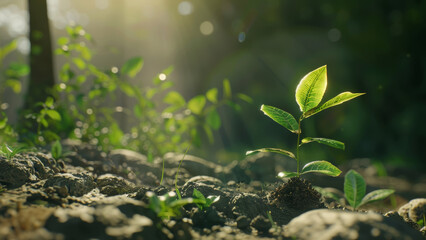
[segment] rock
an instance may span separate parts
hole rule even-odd
[[[286,236],[302,240],[314,239],[318,240],[339,239],[386,239],[393,240],[400,239],[409,240],[422,239],[421,234],[402,221],[397,220],[394,218],[388,218],[376,213],[371,212],[365,213],[323,209],[317,209],[305,213],[293,219],[285,228]]]
[[[13,159],[9,160],[3,157],[0,157],[0,181],[6,185],[10,188],[15,188],[23,185],[28,182],[34,182],[40,180],[45,179],[51,176],[60,171],[60,167],[59,166],[54,159],[49,157],[45,154],[41,153],[24,153],[22,154],[17,154]]]
[[[413,221],[414,222],[418,222],[418,221],[423,219],[426,214],[426,198],[417,198],[419,199],[414,199],[399,208],[401,209],[398,210],[398,214],[405,218],[405,219],[409,219]]]
[[[240,229],[247,229],[250,225],[250,219],[246,216],[242,215],[242,216],[237,217],[236,222],[237,220],[237,227]]]
[[[92,206],[78,206],[70,209],[62,208],[56,210],[46,221],[45,228],[54,233],[61,233],[68,239],[88,239],[92,238],[101,239],[165,239],[166,237],[158,226],[162,224],[152,211],[146,207],[143,203],[129,198],[125,198],[116,196],[103,199]]]
[[[144,175],[149,172],[151,172],[157,175],[161,174],[161,170],[152,163],[148,162],[148,160],[146,156],[134,151],[125,149],[115,149],[110,152],[108,156],[108,163],[113,165],[118,171],[131,171],[136,172],[140,175]]]
[[[240,193],[235,196],[234,196],[230,202],[230,205],[233,206],[232,209],[232,213],[236,216],[242,216],[242,215],[246,216],[251,219],[259,215],[265,214],[267,211],[267,207],[260,197],[255,194],[247,193]]]
[[[45,188],[49,187],[60,186],[66,186],[70,195],[77,196],[81,196],[89,192],[96,187],[96,185],[92,177],[85,173],[75,174],[64,173],[60,173],[48,179],[44,185]]]
[[[250,226],[251,226],[257,230],[262,233],[264,233],[268,232],[271,227],[272,227],[272,223],[268,219],[261,215],[258,215],[251,221]]]
[[[220,213],[212,206],[204,210],[200,210],[199,208],[193,208],[193,210],[191,214],[191,218],[194,226],[202,228],[209,228],[213,226],[214,225],[224,225],[226,218]]]
[[[97,185],[100,190],[100,192],[106,195],[110,196],[122,194],[132,192],[135,188],[135,184],[134,184],[123,178],[112,174],[106,174],[99,176],[97,179]]]

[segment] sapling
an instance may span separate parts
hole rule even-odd
[[[5,143],[5,145],[4,143],[0,149],[0,155],[1,155],[5,156],[7,160],[12,160],[13,157],[17,154],[22,152],[26,150],[27,149],[23,146],[14,147],[10,146],[9,145]]]
[[[390,189],[381,189],[373,191],[365,195],[366,191],[366,185],[363,177],[359,173],[354,170],[349,170],[345,176],[344,185],[344,189],[345,197],[351,207],[355,210],[359,207],[365,204],[384,199],[394,193],[394,190]]]
[[[280,172],[278,176],[282,178],[298,177],[303,174],[313,172],[320,173],[335,177],[340,175],[341,171],[329,162],[323,160],[319,161],[314,161],[307,163],[300,171],[300,162],[299,149],[302,145],[313,142],[324,144],[339,149],[344,150],[345,146],[344,143],[336,140],[324,138],[316,138],[308,137],[301,139],[301,122],[305,119],[314,115],[328,108],[333,107],[364,94],[365,93],[359,93],[343,92],[319,106],[325,92],[327,84],[327,70],[325,65],[311,72],[304,76],[298,85],[295,93],[296,101],[299,106],[302,113],[297,121],[290,113],[275,107],[266,105],[262,105],[260,110],[267,116],[293,133],[297,135],[296,154],[289,151],[277,148],[263,148],[246,152],[247,155],[258,152],[269,152],[278,153],[295,159],[297,163],[297,172]]]

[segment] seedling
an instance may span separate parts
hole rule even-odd
[[[354,170],[349,170],[345,176],[344,185],[344,191],[346,199],[350,205],[355,211],[359,207],[368,203],[374,202],[375,201],[382,200],[394,193],[394,190],[390,189],[381,189],[373,191],[365,195],[366,191],[366,185],[363,177],[359,173]]]
[[[199,201],[200,202],[196,203],[197,207],[201,210],[203,210],[210,207],[212,204],[220,200],[220,196],[215,196],[211,195],[206,198],[204,196],[201,192],[194,188],[193,191],[193,198],[199,200]]]
[[[340,175],[341,171],[337,167],[326,161],[315,161],[307,163],[300,171],[300,164],[299,149],[302,145],[313,142],[324,144],[339,149],[344,150],[345,146],[343,142],[325,138],[317,138],[307,137],[301,140],[301,121],[314,115],[328,108],[333,107],[364,94],[365,93],[359,93],[343,92],[319,106],[325,92],[327,84],[327,70],[325,65],[304,76],[298,85],[295,92],[296,101],[299,106],[302,113],[298,121],[289,113],[278,108],[266,105],[261,105],[261,111],[273,120],[287,129],[291,132],[297,134],[296,154],[286,150],[275,148],[263,148],[246,152],[247,155],[258,152],[269,152],[278,153],[292,158],[297,161],[297,172],[280,172],[278,176],[282,178],[299,177],[300,175],[312,172],[320,173],[335,177]]]
[[[51,154],[53,158],[57,160],[58,159],[61,157],[62,157],[62,146],[60,142],[58,141],[60,140],[56,140],[53,144],[51,148]]]
[[[149,199],[149,208],[155,212],[157,216],[163,219],[169,219],[172,217],[180,217],[181,213],[181,208],[186,205],[194,203],[199,204],[203,202],[198,199],[188,198],[178,199],[175,192],[172,191],[164,195],[160,196],[155,195],[155,193],[151,192],[147,192],[146,194]]]
[[[15,148],[5,143],[6,144],[3,144],[0,150],[0,155],[1,155],[5,156],[7,160],[11,160],[15,155],[24,151],[25,149],[25,147],[21,146]]]

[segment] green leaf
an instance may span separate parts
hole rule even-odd
[[[51,149],[51,153],[53,158],[56,159],[60,158],[62,155],[62,146],[60,142],[58,141],[60,140],[56,140],[52,146]]]
[[[50,108],[53,108],[54,103],[54,99],[51,97],[47,97],[46,102],[45,100],[45,105]]]
[[[121,146],[121,141],[124,135],[124,134],[120,128],[117,123],[112,123],[109,129],[108,140],[109,138],[110,143],[114,146]]]
[[[220,200],[220,196],[214,195],[209,195],[206,199],[206,207],[210,207],[212,204],[218,202]]]
[[[183,107],[185,104],[186,103],[184,98],[183,98],[181,94],[175,91],[171,91],[165,96],[163,100],[164,102],[177,107]]]
[[[84,70],[86,67],[86,63],[80,58],[73,58],[72,60],[75,65],[81,70]]]
[[[326,65],[311,72],[304,76],[298,85],[296,89],[296,100],[299,106],[301,111],[304,113],[310,110],[318,105],[321,101],[327,86],[327,74]]]
[[[249,96],[245,94],[239,93],[238,92],[237,97],[244,101],[248,103],[252,103],[253,101],[253,99]]]
[[[298,176],[297,172],[293,172],[281,171],[283,172],[279,172],[278,175],[279,178],[289,178],[296,177]]]
[[[342,142],[336,140],[324,138],[314,138],[308,137],[303,139],[302,138],[301,145],[304,144],[312,142],[317,142],[323,144],[339,149],[344,150],[345,148],[345,144]]]
[[[206,124],[205,125],[204,123],[203,128],[206,134],[210,144],[214,143],[214,138],[212,130],[210,126]]]
[[[251,150],[253,151],[248,151],[247,150],[246,155],[250,155],[259,152],[268,152],[277,153],[290,157],[294,159],[296,159],[295,155],[291,152],[286,150],[275,148],[260,148],[262,149]]]
[[[192,196],[197,199],[199,199],[205,201],[206,201],[206,200],[203,194],[198,190],[194,188],[193,190],[193,194]]]
[[[334,166],[334,165],[327,161],[322,160],[320,161],[314,161],[307,164],[302,168],[301,173],[302,174],[310,173],[311,172],[320,173],[334,177],[340,176],[341,170]]]
[[[366,192],[366,185],[364,179],[359,173],[354,170],[349,170],[345,176],[344,185],[344,190],[345,196],[349,204],[355,209],[359,206]]]
[[[18,45],[17,44],[17,40],[14,40],[12,41],[8,44],[1,48],[0,49],[0,59],[2,59],[6,56],[11,52],[16,49]]]
[[[305,113],[304,112],[304,117],[307,118],[313,115],[326,109],[334,106],[339,105],[345,102],[357,97],[366,94],[364,93],[358,93],[345,92],[341,93],[335,97],[329,100],[325,103],[319,107],[314,108]]]
[[[4,118],[0,120],[0,129],[1,129],[5,128],[7,124],[8,118],[4,116]]]
[[[212,129],[217,130],[220,128],[221,124],[221,119],[218,113],[215,109],[213,109],[207,114],[206,119],[207,124],[212,128]]]
[[[16,63],[11,63],[9,67],[6,72],[6,75],[12,78],[17,78],[25,76],[29,74],[30,73],[30,69],[29,65],[21,63],[18,63],[14,62]]]
[[[7,81],[6,79],[5,85],[9,87],[16,93],[20,93],[22,88],[21,82],[19,80],[13,79],[8,79]]]
[[[56,110],[48,109],[47,108],[46,112],[48,116],[52,119],[56,121],[61,121],[61,116]]]
[[[278,123],[290,131],[294,133],[298,133],[298,129],[299,127],[297,122],[295,118],[289,113],[282,110],[278,108],[266,105],[262,105],[260,110],[266,115],[276,122]]]
[[[126,82],[122,81],[120,81],[119,84],[120,89],[128,96],[131,97],[133,97],[135,94],[134,86],[131,85]]]
[[[122,73],[132,78],[136,76],[139,73],[143,66],[143,61],[141,57],[135,57],[130,59],[123,65],[123,66],[121,70]]]
[[[69,43],[69,38],[65,37],[61,37],[57,40],[57,44],[61,46]]]
[[[366,195],[363,198],[361,202],[358,206],[358,207],[363,205],[369,203],[380,200],[382,200],[393,194],[395,191],[392,189],[380,189],[371,192]]]
[[[207,99],[211,102],[213,103],[217,103],[218,102],[217,97],[218,93],[218,89],[217,88],[213,88],[209,90],[208,90],[206,94]]]
[[[198,115],[201,114],[206,103],[206,99],[205,96],[201,95],[200,95],[193,97],[188,103],[188,109],[190,109],[193,113]]]
[[[224,97],[229,99],[229,98],[233,97],[232,96],[230,81],[228,79],[224,79],[223,84]]]

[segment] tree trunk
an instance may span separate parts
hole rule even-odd
[[[54,85],[53,57],[52,56],[52,46],[50,36],[49,22],[47,12],[47,5],[46,0],[28,0],[29,21],[30,27],[30,32],[29,34],[31,46],[30,57],[30,69],[31,69],[29,81],[29,85],[24,104],[24,109],[28,110],[33,108],[35,103],[45,100],[47,96],[51,96],[50,90]]]

